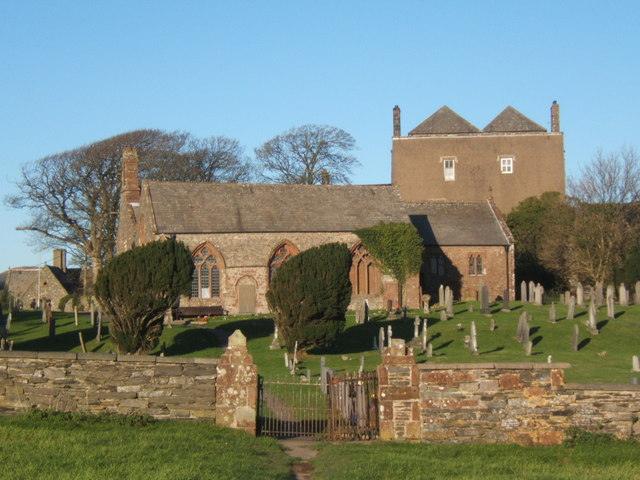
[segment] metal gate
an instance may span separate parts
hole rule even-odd
[[[321,379],[299,380],[295,377],[279,379],[265,379],[261,377],[259,385],[258,426],[258,434],[279,438],[310,437],[334,440],[365,440],[377,438],[378,431],[377,375],[375,371],[348,375],[328,375],[324,383]]]

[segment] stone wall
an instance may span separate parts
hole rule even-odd
[[[561,443],[570,427],[613,434],[620,438],[640,437],[640,386],[628,385],[564,385],[564,370],[569,364],[524,363],[428,364],[416,365],[414,357],[406,347],[403,340],[393,339],[391,346],[384,351],[383,364],[379,367],[380,437],[384,440],[420,440],[428,442],[447,442],[516,443],[524,445],[545,445]]]
[[[104,354],[95,353],[0,351],[0,410],[23,411],[32,408],[66,411],[103,412],[126,414],[134,413],[150,415],[160,419],[180,418],[201,419],[215,418],[217,359]]]

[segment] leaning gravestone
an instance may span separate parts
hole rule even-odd
[[[488,285],[483,285],[481,289],[481,313],[486,314],[490,314],[489,295],[489,290],[487,286]]]
[[[527,289],[526,282],[523,280],[520,285],[520,298],[521,302],[526,303],[527,301]]]
[[[583,306],[584,304],[584,292],[583,287],[581,283],[578,283],[576,289],[576,302],[578,306]]]

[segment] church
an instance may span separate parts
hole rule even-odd
[[[330,242],[343,242],[352,250],[352,307],[365,300],[371,308],[398,307],[398,282],[381,271],[353,232],[383,222],[412,222],[423,239],[425,248],[422,271],[408,280],[402,297],[409,308],[422,308],[426,293],[434,300],[440,284],[451,286],[455,299],[477,299],[481,287],[488,286],[491,298],[514,295],[514,241],[502,214],[515,206],[521,199],[550,190],[564,192],[564,163],[557,102],[552,105],[551,133],[509,106],[481,131],[446,106],[435,112],[406,136],[401,136],[399,107],[393,109],[392,183],[379,185],[324,185],[240,184],[140,181],[137,151],[129,147],[123,152],[122,183],[117,240],[118,253],[144,243],[172,236],[185,243],[192,252],[195,268],[190,295],[180,299],[180,307],[199,309],[214,308],[229,314],[268,313],[266,295],[272,275],[287,259],[306,249]],[[558,176],[546,176],[540,171],[549,164],[557,169]]]

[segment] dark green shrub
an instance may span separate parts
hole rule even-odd
[[[351,296],[351,285],[349,277],[351,262],[351,254],[344,244],[332,243],[309,249],[290,259],[280,267],[271,281],[270,289],[267,293],[267,300],[270,308],[275,315],[277,325],[288,350],[292,351],[297,340],[299,349],[329,346],[344,329],[346,312]]]
[[[163,318],[165,311],[177,301],[180,295],[189,294],[192,275],[194,268],[190,252],[184,244],[173,239],[167,239],[136,247],[115,257],[100,271],[95,286],[95,294],[105,312],[111,315],[110,334],[119,351],[123,353],[146,353],[157,346],[163,327]]]

